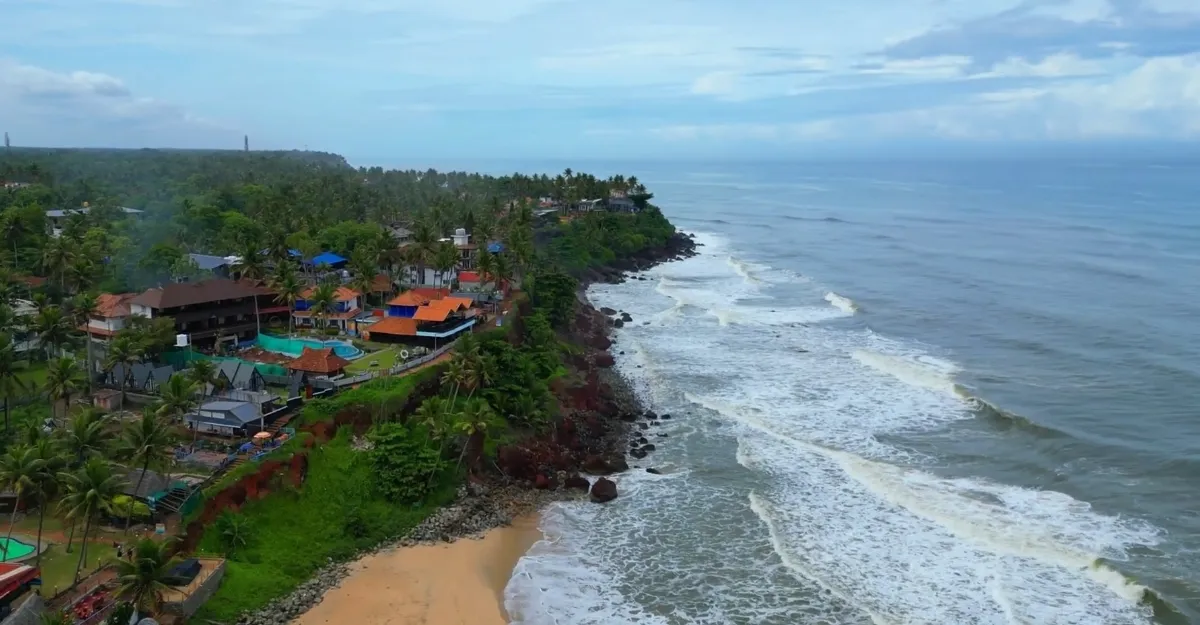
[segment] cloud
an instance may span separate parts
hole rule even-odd
[[[163,140],[199,139],[206,133],[223,132],[232,136],[234,132],[210,121],[195,116],[177,106],[152,98],[136,96],[121,79],[107,74],[87,71],[59,72],[6,59],[0,59],[0,104],[19,141],[76,145],[81,139],[70,140],[71,133],[108,128],[115,130],[110,136],[122,134],[131,139],[143,140],[158,136],[160,145]]]

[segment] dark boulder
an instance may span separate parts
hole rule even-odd
[[[632,413],[622,413],[619,417],[621,421],[629,422],[631,423],[637,421],[637,415]]]
[[[659,418],[666,420],[667,420],[672,418],[670,414],[664,414]]]
[[[649,429],[649,425],[647,423],[643,422],[638,424],[641,429],[645,430]]]
[[[647,444],[640,448],[644,451],[651,452],[656,450],[656,448],[654,444]]]
[[[613,315],[617,313],[617,311],[611,308],[607,307],[602,307],[599,311],[605,315]]]
[[[616,484],[612,481],[605,478],[600,478],[591,486],[590,497],[593,502],[600,503],[605,503],[615,499],[618,495]]]
[[[632,321],[632,317],[628,314],[630,313],[622,312],[621,315],[621,319],[622,321],[627,323]]]
[[[603,368],[610,368],[614,366],[615,362],[613,356],[607,353],[600,353],[593,358],[595,366]]]
[[[646,457],[649,453],[643,448],[636,448],[630,451],[630,455],[637,459],[642,459]]]
[[[553,481],[543,474],[539,474],[535,477],[534,484],[534,488],[541,490],[549,490],[553,488]]]
[[[619,328],[623,327],[624,323],[623,320],[619,319],[615,319],[612,323],[613,327]]]
[[[656,433],[655,435],[658,437],[663,438],[667,438],[669,435],[666,433]]]
[[[621,472],[628,470],[628,465],[624,457],[617,455],[609,457],[602,457],[598,455],[594,455],[587,457],[582,465],[583,470],[589,473],[600,475],[606,475]]]
[[[655,468],[647,468],[646,471],[647,473],[657,475],[662,475],[661,471]]]
[[[591,486],[589,481],[586,478],[579,475],[572,475],[567,477],[564,483],[565,488],[570,489],[580,490],[584,492],[588,492]]]

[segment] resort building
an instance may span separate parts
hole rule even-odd
[[[255,339],[261,326],[273,318],[285,319],[290,310],[286,305],[279,305],[274,293],[268,289],[248,283],[219,278],[214,278],[191,283],[174,283],[150,289],[130,300],[131,314],[150,318],[169,317],[174,320],[177,333],[188,335],[191,344],[200,347],[212,347],[218,342],[238,343]]]
[[[185,415],[184,419],[188,426],[200,433],[211,434],[228,437],[238,436],[259,431],[264,427],[263,414],[258,406],[250,402],[219,400],[204,403],[191,413]]]
[[[405,293],[389,302],[389,316],[382,318],[364,330],[367,340],[384,343],[397,343],[436,348],[470,330],[477,322],[473,301],[469,298],[451,297],[442,290],[435,290],[440,297],[431,299],[415,289]]]
[[[88,322],[82,329],[94,340],[98,342],[107,342],[118,332],[126,327],[128,319],[132,316],[131,301],[139,295],[135,293],[111,294],[106,293],[98,296],[96,302],[95,313],[90,317]]]
[[[239,260],[238,256],[220,256],[190,253],[188,255],[190,260],[195,263],[201,271],[210,274],[215,277],[228,278],[232,277],[232,269]]]
[[[410,318],[414,316],[418,308],[428,304],[432,301],[442,299],[450,295],[450,289],[420,287],[404,292],[390,300],[387,304],[386,317],[403,317]]]
[[[300,372],[308,374],[333,377],[343,374],[345,370],[351,363],[347,360],[335,354],[332,347],[316,348],[305,347],[300,357],[283,365],[293,374]]]
[[[474,269],[478,258],[478,245],[470,241],[470,236],[464,228],[457,228],[452,238],[453,244],[459,250],[460,256],[458,268],[463,269]]]
[[[361,312],[361,293],[348,287],[339,286],[334,293],[334,303],[332,308],[319,315],[323,320],[324,327],[337,327],[343,332],[347,330],[350,324]],[[312,286],[301,294],[301,299],[297,300],[292,315],[296,325],[300,327],[315,327],[318,315],[313,306],[313,297],[318,288]]]
[[[113,387],[138,392],[156,392],[160,386],[166,383],[176,371],[170,366],[157,366],[145,363],[136,363],[129,367],[119,364],[112,368],[105,377],[105,383]]]
[[[89,213],[91,209],[88,203],[85,201],[81,207],[69,209],[59,209],[47,210],[45,214],[50,227],[50,232],[53,237],[60,237],[68,219],[73,215],[85,215]],[[139,216],[143,214],[142,210],[123,207],[117,207],[119,211],[128,216]]]

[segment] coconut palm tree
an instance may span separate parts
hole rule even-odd
[[[72,297],[70,311],[73,326],[77,328],[84,328],[84,337],[86,351],[85,370],[86,390],[87,394],[91,395],[94,370],[93,349],[93,341],[86,331],[86,327],[92,316],[97,315],[97,299],[93,294],[82,293]]]
[[[158,416],[166,418],[182,418],[197,402],[195,395],[197,384],[191,380],[187,374],[175,373],[160,388],[160,405],[156,412]]]
[[[308,297],[311,312],[316,316],[319,325],[323,327],[326,321],[326,317],[334,308],[336,301],[336,291],[335,286],[331,283],[326,282],[317,286]]]
[[[42,308],[37,314],[34,320],[33,328],[46,351],[48,361],[53,358],[55,352],[61,353],[63,348],[70,340],[72,331],[70,318],[57,306],[48,305]]]
[[[279,302],[287,305],[289,309],[288,321],[290,334],[294,333],[292,311],[295,307],[296,302],[300,299],[304,288],[294,271],[289,265],[280,265],[270,284],[270,288],[276,293],[276,297]]]
[[[42,254],[42,265],[46,276],[58,276],[60,288],[65,291],[66,271],[75,257],[75,244],[68,236],[60,236],[47,241]]]
[[[135,363],[140,362],[142,350],[134,337],[123,333],[119,334],[109,342],[107,355],[103,366],[106,375],[111,375],[114,369],[119,366],[127,373]],[[117,381],[121,394],[121,402],[124,407],[127,374],[123,379]]]
[[[0,396],[4,401],[4,426],[6,435],[10,432],[11,426],[10,418],[11,402],[22,393],[26,391],[26,386],[19,377],[16,365],[16,352],[8,334],[0,334]]]
[[[413,256],[412,260],[417,264],[418,274],[417,285],[424,284],[426,264],[431,260],[438,241],[438,237],[427,219],[421,219],[414,227],[411,249]]]
[[[187,377],[196,385],[198,393],[202,395],[206,394],[209,387],[215,388],[218,380],[219,373],[215,364],[212,360],[196,360],[191,363],[187,371]]]
[[[64,408],[63,417],[65,418],[69,412],[71,396],[83,388],[83,373],[76,360],[68,357],[61,357],[50,362],[45,383],[45,389],[53,402],[61,401]]]
[[[0,545],[0,550],[3,554],[3,560],[7,560],[8,547],[11,543],[11,538],[16,515],[22,504],[31,493],[37,488],[39,475],[43,468],[43,462],[39,457],[36,449],[28,446],[11,447],[0,459],[0,488],[13,492],[16,500],[12,511],[4,545]]]
[[[66,512],[67,517],[75,521],[81,519],[85,521],[80,557],[77,564],[73,581],[78,582],[79,574],[87,552],[87,541],[95,518],[101,513],[110,509],[113,497],[121,494],[126,484],[123,477],[115,473],[111,464],[100,458],[92,458],[76,471],[63,473],[61,477],[66,493],[60,504]]]
[[[432,261],[434,266],[437,271],[439,279],[439,286],[444,286],[446,273],[452,271],[458,263],[460,259],[460,252],[452,243],[444,242],[437,246]]]
[[[131,603],[141,612],[147,614],[156,614],[161,607],[164,592],[169,589],[168,580],[171,571],[182,559],[171,555],[171,541],[158,542],[147,538],[139,541],[133,548],[129,556],[116,561],[118,586],[115,596]]]
[[[482,400],[475,400],[467,403],[459,414],[454,428],[467,437],[456,463],[456,470],[462,463],[464,457],[469,449],[473,450],[471,464],[474,465],[476,458],[482,451],[489,423],[495,420],[495,415],[488,403]]]
[[[66,467],[66,458],[60,451],[54,440],[42,434],[41,429],[33,429],[37,436],[32,445],[43,464],[37,478],[37,486],[32,494],[38,503],[39,515],[38,523],[37,544],[39,548],[36,560],[39,565],[42,553],[42,534],[45,515],[48,504],[59,492],[59,473]]]
[[[145,412],[139,420],[126,423],[118,445],[118,457],[132,465],[141,466],[141,471],[134,492],[139,492],[145,476],[151,465],[165,464],[172,456],[175,444],[175,436],[173,430],[167,421],[152,413]],[[133,510],[132,504],[126,514],[125,534],[128,532]]]
[[[256,281],[262,280],[265,275],[265,265],[261,245],[256,241],[248,241],[239,248],[238,260],[232,268],[233,272],[239,274],[241,278]]]

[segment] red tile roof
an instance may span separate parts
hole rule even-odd
[[[98,316],[108,319],[126,317],[131,314],[130,306],[130,302],[133,298],[137,297],[137,293],[131,293],[113,294],[105,293],[99,295],[96,300],[96,311]]]
[[[336,355],[331,347],[315,349],[304,346],[301,356],[284,365],[290,370],[321,374],[331,374],[340,372],[346,367],[350,365],[349,361]]]
[[[443,308],[451,312],[470,308],[474,301],[468,298],[448,297],[443,299],[430,302],[429,307]]]
[[[479,272],[467,271],[460,271],[458,274],[458,279],[460,283],[464,282],[473,283],[481,282],[481,278]]]
[[[408,291],[398,295],[390,300],[387,304],[394,306],[399,306],[412,307],[425,305],[430,301],[429,298],[418,294],[412,291]]]
[[[386,317],[364,329],[369,338],[374,333],[402,336],[415,336],[417,329],[417,324],[415,320],[411,318],[397,317]]]

